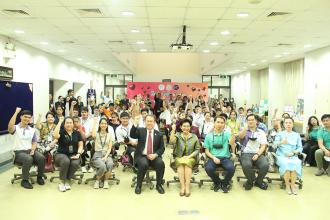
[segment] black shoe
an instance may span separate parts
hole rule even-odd
[[[158,184],[156,185],[156,189],[160,194],[164,194],[165,192],[162,186],[163,185]]]
[[[99,187],[102,188],[104,187],[104,181],[100,181],[99,183]]]
[[[44,177],[39,177],[38,175],[37,179],[37,183],[40,185],[44,185],[45,183],[44,179],[42,178]]]
[[[230,185],[228,184],[222,184],[222,189],[223,193],[228,193],[229,189],[230,189]]]
[[[136,186],[135,190],[135,194],[141,194],[141,186]]]
[[[263,190],[267,190],[268,186],[268,184],[264,182],[258,183],[259,182],[255,182],[255,186],[256,186]]]
[[[248,181],[247,182],[246,181],[244,185],[243,185],[246,191],[247,190],[251,190],[253,188],[253,184]]]
[[[222,188],[221,183],[219,184],[215,184],[213,189],[215,193],[216,192],[217,192]]]
[[[26,189],[33,189],[33,187],[29,181],[27,180],[22,180],[21,182],[21,186]]]

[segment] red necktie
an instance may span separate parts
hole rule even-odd
[[[152,148],[152,138],[151,133],[153,132],[149,131],[148,139],[147,148],[147,155],[152,154],[153,149]]]

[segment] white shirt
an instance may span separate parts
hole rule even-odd
[[[202,137],[203,133],[205,136],[213,130],[214,124],[212,121],[206,122],[205,120],[204,123],[199,126],[199,130]]]
[[[171,115],[170,111],[166,109],[166,110],[161,113],[159,117],[160,119],[164,119],[166,121],[166,125],[170,125],[172,121],[171,120]]]
[[[142,117],[141,117],[138,124],[138,127],[145,128],[146,126],[145,122]],[[158,127],[157,123],[155,123],[154,128],[154,129],[158,131],[159,130]]]
[[[89,118],[88,118],[85,120],[81,118],[81,124],[83,128],[84,126],[85,132],[85,133],[87,137],[91,135],[90,134],[92,130],[93,125],[93,121]]]
[[[147,135],[146,140],[145,147],[142,154],[145,155],[147,155],[147,150],[148,142],[149,134],[149,130],[147,130]],[[151,136],[152,150],[153,148],[153,141],[154,133],[154,129],[152,129],[151,132]],[[154,153],[153,151],[152,153]]]
[[[127,136],[128,136],[130,141],[134,143],[137,143],[137,139],[134,139],[130,137],[130,132],[132,125],[130,124],[129,123],[127,127],[125,127],[122,125],[118,126],[116,129],[117,142],[122,143],[124,142],[124,138]]]
[[[32,144],[33,142],[37,142],[37,138],[36,131],[35,129],[29,126],[24,127],[26,128],[22,128],[21,129],[20,124],[18,124],[14,126],[15,130],[14,133],[11,134],[14,135],[14,151],[23,150],[29,150],[32,148]]]
[[[197,126],[198,127],[203,124],[204,120],[204,115],[201,113],[197,113],[199,114],[192,113],[193,119],[193,125]]]
[[[243,151],[245,153],[257,153],[259,150],[261,144],[267,144],[267,140],[265,132],[263,130],[257,129],[256,132],[253,132],[251,137],[256,137],[257,139],[255,141],[249,140],[246,145],[246,146]]]

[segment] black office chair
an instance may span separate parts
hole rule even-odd
[[[143,183],[145,183],[150,189],[151,191],[154,187],[156,185],[152,182],[156,182],[156,178],[155,177],[150,175],[150,172],[156,171],[151,167],[149,167],[146,173],[145,177],[142,182]],[[134,176],[132,179],[131,187],[134,188],[136,186],[137,182],[137,176]],[[165,182],[164,178],[162,181],[162,184],[166,183]]]
[[[14,177],[11,179],[11,183],[14,184],[16,181],[24,179],[23,178],[23,177],[22,173],[14,173]],[[30,172],[30,173],[29,177],[31,184],[35,184],[35,180],[32,178],[37,177],[37,173],[35,172]],[[12,157],[13,165],[16,167],[21,170],[22,168],[22,164],[19,163],[15,161],[15,154],[13,154],[13,159]],[[46,181],[47,177],[45,174],[44,175],[43,173],[43,177]]]

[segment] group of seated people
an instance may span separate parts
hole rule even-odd
[[[302,178],[302,161],[300,156],[303,151],[307,154],[306,164],[311,165],[314,156],[318,169],[315,175],[319,176],[326,173],[330,176],[330,167],[326,168],[330,160],[330,114],[323,115],[321,119],[324,127],[320,126],[316,117],[311,117],[308,121],[306,139],[303,146],[300,134],[294,131],[294,120],[287,114],[282,116],[282,120],[273,124],[273,129],[269,131],[259,115],[255,114],[252,109],[239,108],[237,113],[230,104],[216,101],[210,105],[201,99],[194,100],[189,96],[187,103],[177,106],[178,98],[169,101],[164,99],[157,118],[152,108],[141,104],[142,96],[130,101],[130,105],[121,108],[113,104],[102,103],[91,112],[91,107],[83,107],[74,115],[72,106],[69,115],[63,115],[63,107],[59,104],[54,111],[46,113],[46,121],[42,123],[40,115],[34,128],[30,126],[32,115],[30,111],[17,108],[8,125],[8,131],[14,135],[14,144],[15,163],[21,164],[23,178],[21,182],[21,186],[28,189],[34,188],[29,181],[30,169],[34,163],[38,168],[37,184],[41,185],[45,184],[43,177],[45,170],[45,156],[39,148],[45,147],[44,152],[53,151],[54,164],[59,170],[60,182],[58,187],[60,191],[64,192],[71,189],[71,181],[77,170],[81,167],[83,172],[93,172],[92,168],[96,169],[96,180],[93,188],[109,188],[108,180],[112,175],[114,149],[117,143],[125,147],[124,152],[132,164],[137,170],[137,183],[135,189],[135,194],[140,194],[142,190],[142,183],[149,166],[156,171],[156,190],[161,194],[166,193],[162,186],[165,169],[163,158],[166,144],[172,145],[174,161],[170,164],[178,173],[180,184],[180,190],[179,195],[189,197],[191,193],[190,184],[193,168],[198,165],[202,150],[205,149],[205,171],[212,180],[215,192],[220,191],[228,193],[232,179],[235,173],[234,161],[238,154],[243,172],[247,180],[244,184],[245,190],[250,190],[255,186],[267,191],[268,186],[264,179],[267,174],[270,165],[267,156],[269,142],[267,136],[271,136],[273,149],[276,154],[276,163],[279,168],[280,175],[284,180],[287,194],[297,194],[295,183],[297,178]],[[217,170],[220,166],[224,171],[224,179],[220,178]],[[14,124],[19,114],[20,124]],[[167,136],[168,143],[164,143],[163,135]],[[256,177],[255,169],[259,170]]]

